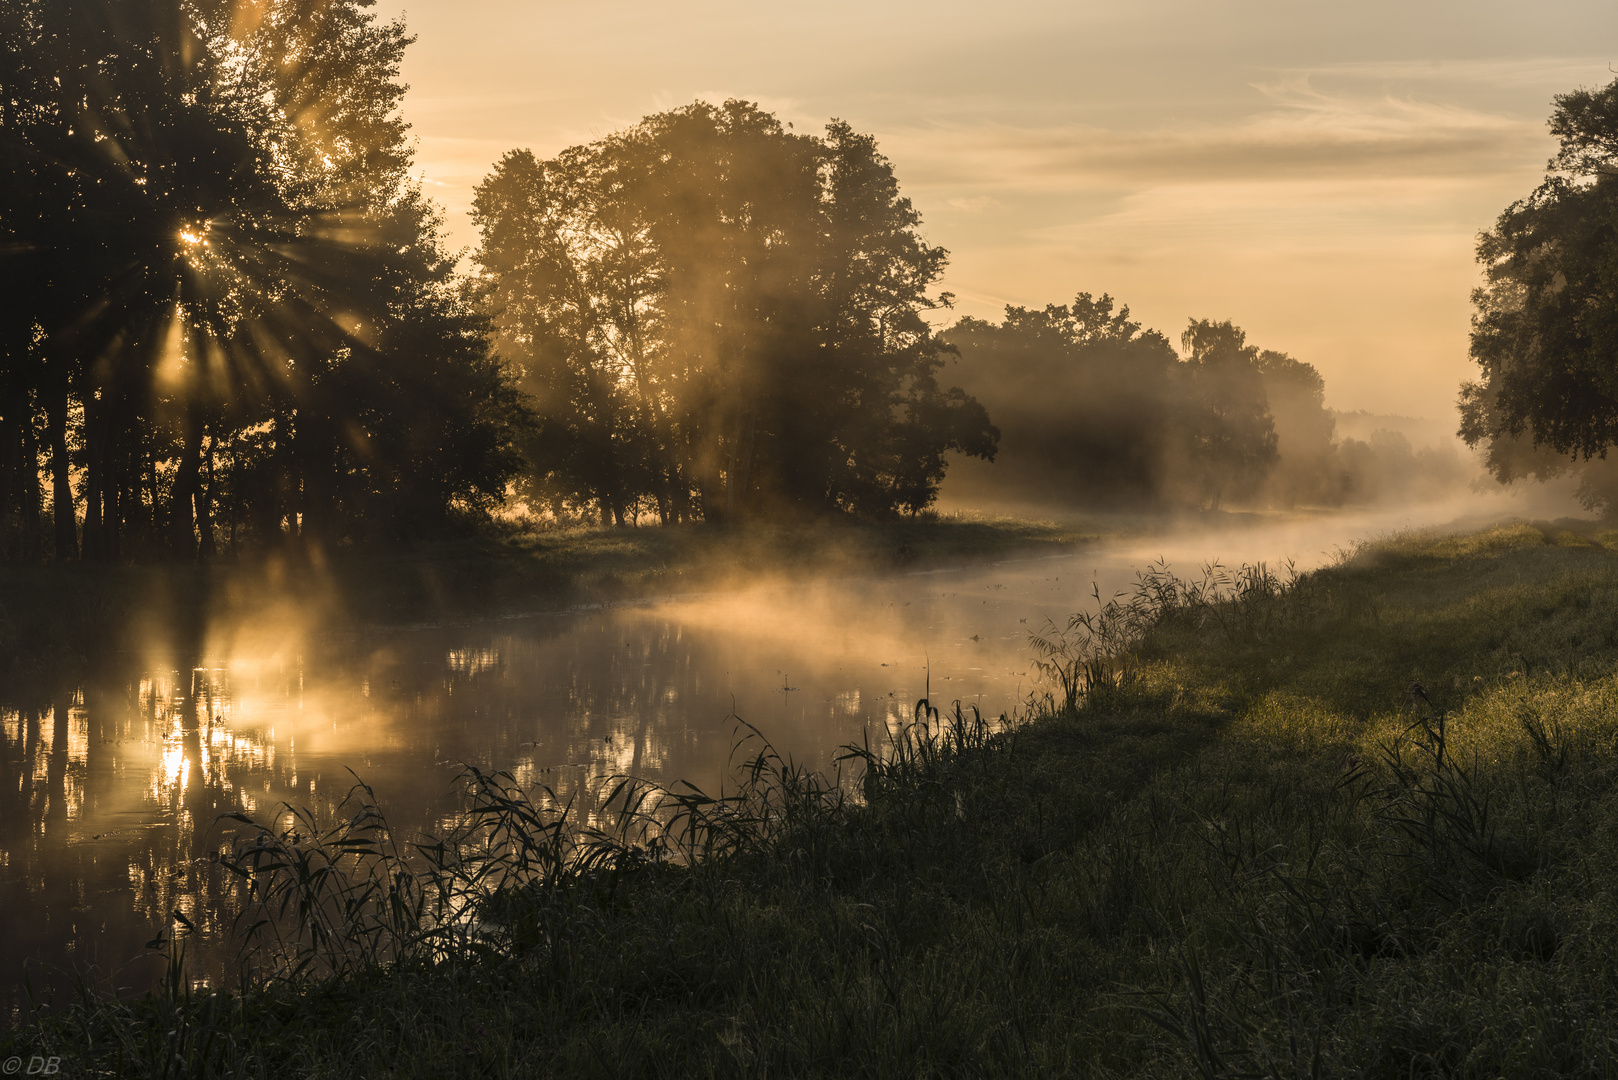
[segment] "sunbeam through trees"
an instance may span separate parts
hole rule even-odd
[[[217,542],[333,541],[363,533],[424,530],[500,498],[518,465],[512,437],[525,418],[513,388],[487,349],[487,331],[440,242],[438,215],[409,178],[410,148],[398,111],[400,57],[409,40],[400,24],[380,24],[355,1],[18,3],[4,6],[5,107],[0,144],[8,180],[0,213],[6,278],[4,448],[0,501],[15,523],[7,542],[25,551],[43,543],[37,462],[48,457],[55,551],[75,555],[80,518],[84,557],[107,560],[161,551],[205,557]]]

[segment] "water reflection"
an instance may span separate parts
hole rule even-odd
[[[1120,544],[1061,558],[895,578],[764,586],[712,596],[465,624],[330,634],[295,610],[241,617],[214,610],[153,622],[147,654],[106,670],[84,687],[13,688],[0,704],[0,907],[9,930],[0,940],[0,1007],[11,1013],[21,1002],[21,963],[93,966],[114,985],[141,987],[161,972],[161,957],[143,948],[180,911],[200,930],[186,942],[193,972],[212,981],[233,975],[232,886],[212,859],[236,834],[219,815],[238,810],[266,819],[285,801],[328,814],[362,777],[398,831],[443,828],[457,810],[451,784],[461,762],[508,770],[526,787],[544,782],[588,820],[605,777],[618,773],[718,787],[734,745],[736,714],[763,729],[781,751],[813,766],[828,767],[837,747],[907,718],[917,697],[982,705],[990,714],[1014,708],[1030,690],[1026,632],[1083,606],[1096,580],[1105,595],[1131,581],[1133,570],[1165,546]],[[1220,552],[1234,559],[1297,557],[1305,567],[1385,522],[1339,518],[1308,533],[1188,539],[1175,560],[1181,566]]]
[[[0,949],[9,1010],[19,1003],[13,978],[23,960],[94,966],[116,986],[144,986],[161,971],[161,956],[143,949],[179,910],[200,930],[186,942],[193,971],[212,980],[232,974],[232,885],[212,860],[236,833],[219,815],[237,810],[267,818],[284,801],[329,813],[361,778],[372,787],[393,824],[407,832],[444,825],[455,809],[451,786],[460,762],[510,770],[522,785],[547,784],[585,820],[593,820],[604,777],[624,773],[718,787],[736,737],[734,713],[760,725],[783,751],[819,766],[869,726],[898,721],[925,688],[930,647],[934,678],[976,697],[965,674],[983,665],[951,663],[940,606],[896,596],[871,610],[873,582],[831,600],[764,590],[721,598],[556,614],[486,623],[291,640],[278,634],[265,654],[244,646],[239,627],[218,630],[195,665],[158,671],[137,662],[51,699],[9,703],[1,718],[0,777],[7,802],[0,821],[0,905],[13,916]]]
[[[0,711],[0,784],[7,804],[0,818],[0,906],[7,914],[8,929],[0,959],[15,974],[22,958],[55,956],[60,962],[120,966],[128,959],[128,943],[145,941],[173,910],[183,911],[212,933],[219,929],[220,883],[204,858],[209,830],[218,813],[242,802],[231,789],[226,762],[232,755],[228,730],[197,706],[200,699],[173,689],[174,679],[148,679],[116,689],[95,687]]]

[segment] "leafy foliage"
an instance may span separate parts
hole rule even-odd
[[[84,555],[110,560],[146,553],[209,554],[220,540],[278,542],[284,535],[333,542],[388,525],[432,528],[501,496],[517,462],[510,444],[524,414],[502,371],[488,359],[488,332],[441,245],[439,216],[408,177],[410,151],[396,107],[404,89],[397,76],[408,38],[401,23],[378,23],[359,0],[280,0],[266,4],[12,0],[0,8],[0,163],[9,177],[0,203],[1,273],[12,298],[0,336],[5,361],[1,511],[18,511],[24,532],[40,532],[40,467],[48,457],[55,547],[60,556]]]
[[[1324,381],[1312,366],[1279,352],[1248,345],[1244,331],[1227,321],[1193,320],[1182,335],[1183,358],[1160,332],[1145,328],[1109,295],[1079,294],[1071,304],[1035,310],[1010,305],[1001,324],[965,317],[944,335],[960,354],[950,370],[988,407],[1004,429],[1003,448],[994,476],[973,469],[969,480],[995,489],[970,493],[1040,504],[1053,500],[1083,505],[1160,504],[1217,507],[1227,498],[1246,505],[1334,504],[1374,495],[1376,453],[1363,444],[1334,441],[1334,419],[1324,402]]]
[[[1616,490],[1611,469],[1600,464],[1618,440],[1618,235],[1618,81],[1598,90],[1583,89],[1559,96],[1549,126],[1561,145],[1542,184],[1527,198],[1512,204],[1479,240],[1476,257],[1486,267],[1487,283],[1475,292],[1471,355],[1481,369],[1481,378],[1461,390],[1461,433],[1469,444],[1485,448],[1490,471],[1502,482],[1575,470],[1581,474],[1584,501],[1591,507],[1610,505]]]
[[[647,118],[633,128],[541,161],[525,150],[508,153],[478,189],[474,214],[484,238],[477,256],[489,279],[500,350],[518,362],[541,411],[533,494],[554,506],[598,505],[603,520],[621,521],[632,505],[654,502],[661,520],[722,519],[770,510],[840,511],[870,516],[919,511],[933,502],[949,450],[992,459],[998,434],[975,399],[936,381],[944,350],[921,315],[950,301],[927,292],[944,268],[946,253],[918,237],[919,218],[872,139],[834,121],[822,139],[794,133],[754,105],[731,100],[719,107],[701,103]]]

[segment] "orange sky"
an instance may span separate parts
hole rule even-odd
[[[924,235],[953,252],[946,282],[963,313],[996,318],[1005,304],[1063,303],[1077,291],[1110,292],[1175,341],[1189,316],[1234,319],[1256,343],[1314,363],[1327,379],[1329,405],[1440,418],[1451,415],[1457,383],[1471,372],[1466,353],[1474,238],[1508,203],[1532,190],[1553,147],[1545,126],[1553,93],[1610,82],[1618,48],[1618,4],[1587,2],[1279,2],[853,3],[779,4],[618,0],[563,4],[514,0],[380,0],[383,17],[403,14],[418,39],[407,58],[405,114],[419,140],[418,165],[459,246],[476,243],[466,215],[472,188],[505,150],[527,146],[543,157],[696,98],[754,100],[804,131],[837,117],[875,135],[924,218]]]

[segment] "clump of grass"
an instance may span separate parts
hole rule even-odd
[[[1092,588],[1094,608],[1074,613],[1064,625],[1050,622],[1030,637],[1034,669],[1051,688],[1035,701],[1036,708],[1050,714],[1100,706],[1121,692],[1126,698],[1141,685],[1141,653],[1149,636],[1160,637],[1170,629],[1195,637],[1208,635],[1230,647],[1262,646],[1316,617],[1319,600],[1311,581],[1301,581],[1294,564],[1289,561],[1278,573],[1262,562],[1229,567],[1217,562],[1203,565],[1199,578],[1179,578],[1162,559],[1138,572],[1134,588],[1103,601],[1097,585]]]
[[[238,812],[223,816],[247,828],[218,864],[242,885],[237,923],[243,967],[259,981],[342,978],[409,965],[451,963],[562,947],[577,900],[607,900],[625,875],[647,868],[707,868],[770,849],[807,822],[836,817],[844,809],[844,787],[781,756],[752,726],[738,720],[737,751],[752,749],[735,768],[736,789],[712,795],[684,782],[668,788],[628,776],[609,781],[596,824],[580,821],[547,785],[525,791],[510,774],[466,766],[458,781],[465,798],[454,826],[437,835],[401,840],[390,827],[371,787],[358,780],[329,820],[287,803],[265,823]],[[907,736],[894,745],[902,756],[930,752]],[[862,750],[857,757],[891,771],[897,763]]]

